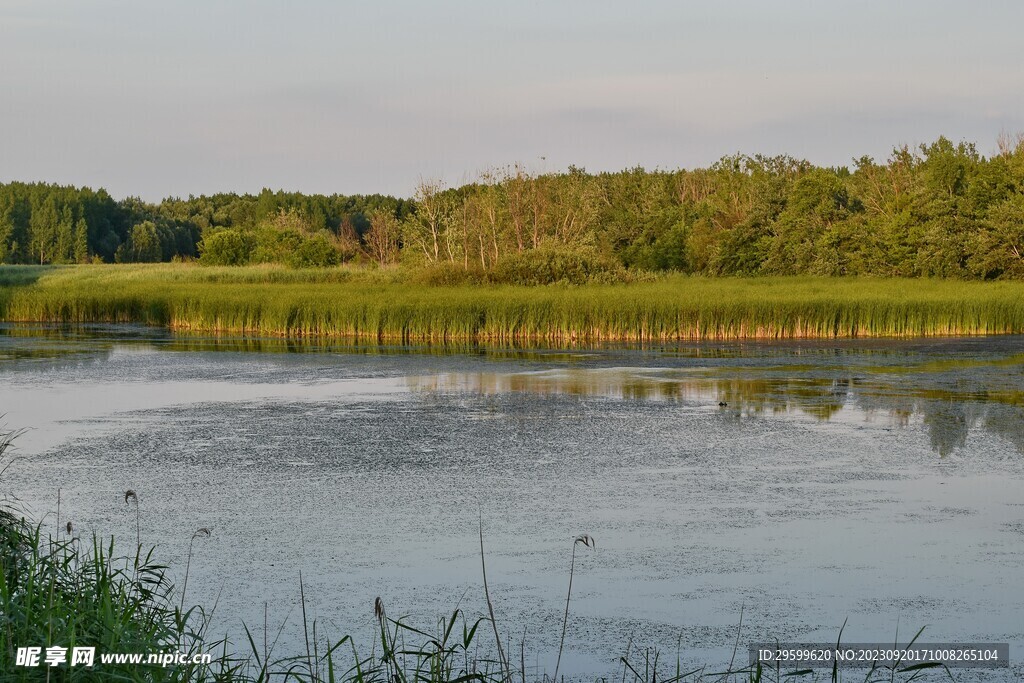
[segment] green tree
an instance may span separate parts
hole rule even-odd
[[[975,234],[970,263],[970,269],[977,277],[988,278],[1006,277],[1019,278],[1024,277],[1024,194],[1017,194],[992,209],[987,220],[983,221],[982,228]]]
[[[249,262],[253,248],[252,239],[236,230],[230,229],[225,229],[206,235],[199,246],[200,262],[205,265],[242,265]]]
[[[74,234],[74,240],[73,257],[75,262],[82,263],[87,263],[90,259],[88,240],[88,226],[84,218],[79,218],[75,225]]]
[[[129,235],[129,239],[117,249],[115,256],[116,262],[158,262],[164,259],[164,247],[160,231],[155,223],[151,221],[145,221],[134,226]]]

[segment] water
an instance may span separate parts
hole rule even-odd
[[[742,614],[739,659],[754,641],[834,641],[846,620],[845,642],[890,642],[927,627],[922,641],[1010,641],[1012,670],[957,673],[958,680],[1019,680],[1024,639],[1024,338],[764,344],[690,344],[670,347],[575,350],[377,347],[181,337],[142,327],[58,328],[8,325],[0,328],[0,409],[9,428],[26,428],[2,484],[52,528],[71,520],[78,535],[112,534],[125,549],[135,542],[134,508],[123,503],[126,489],[138,491],[143,542],[156,544],[180,584],[193,531],[210,526],[213,535],[195,540],[187,599],[216,606],[214,628],[239,642],[243,620],[262,639],[266,604],[271,641],[283,622],[277,655],[301,647],[299,574],[320,633],[351,634],[369,647],[378,595],[389,612],[428,630],[458,604],[473,618],[484,615],[478,535],[482,519],[490,586],[499,625],[518,649],[525,629],[526,666],[551,674],[560,634],[573,538],[584,532],[597,539],[596,550],[578,547],[563,672],[583,677],[614,676],[624,650],[660,647],[663,664],[723,666],[731,656]]]

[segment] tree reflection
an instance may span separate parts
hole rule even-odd
[[[1003,438],[1024,453],[1024,412],[1019,403],[1019,395],[935,388],[927,377],[916,383],[894,384],[883,377],[788,375],[773,369],[755,374],[755,368],[736,372],[625,368],[589,368],[517,373],[480,372],[470,373],[449,373],[407,378],[411,390],[423,392],[468,392],[485,396],[512,392],[539,395],[569,395],[629,400],[685,402],[718,406],[726,419],[739,420],[784,413],[798,413],[826,422],[845,410],[858,412],[870,419],[883,415],[895,428],[909,428],[918,421],[928,433],[931,449],[943,457],[965,447],[971,429],[984,429]]]

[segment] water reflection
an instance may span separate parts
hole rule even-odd
[[[653,346],[611,345],[595,348],[541,348],[528,345],[443,344],[407,346],[371,344],[349,339],[295,339],[216,336],[172,333],[164,329],[134,325],[94,325],[0,324],[0,371],[17,372],[44,363],[52,369],[108,361],[113,355],[170,352],[207,357],[209,353],[325,354],[334,368],[368,356],[393,357],[398,361],[389,371],[405,377],[409,389],[418,392],[560,395],[642,401],[667,401],[703,405],[720,410],[725,418],[739,420],[783,413],[804,415],[819,421],[846,419],[885,419],[893,428],[924,427],[934,451],[944,456],[966,447],[971,429],[986,429],[1024,453],[1024,337],[1004,337],[931,340],[885,340],[766,343],[685,343]],[[439,372],[437,366],[472,368],[466,371]],[[411,365],[402,356],[426,359]],[[433,363],[432,357],[446,357],[444,363]],[[461,362],[471,358],[488,362]]]
[[[962,338],[937,340],[891,339],[703,342],[610,343],[567,342],[558,346],[535,340],[519,340],[495,344],[484,341],[466,342],[424,342],[415,344],[381,343],[347,337],[258,337],[170,330],[136,324],[94,323],[82,324],[34,323],[0,323],[0,345],[31,339],[37,344],[49,344],[75,351],[65,343],[88,344],[95,350],[110,350],[114,347],[129,344],[182,352],[211,352],[308,353],[339,352],[366,355],[476,355],[499,359],[540,360],[578,360],[619,353],[673,360],[732,360],[747,364],[752,361],[776,359],[789,362],[798,359],[807,363],[787,368],[795,370],[857,358],[863,361],[865,370],[893,373],[915,373],[993,365],[1024,367],[1024,338],[1011,336]],[[918,364],[905,364],[905,357],[930,354],[937,344],[952,344],[959,350],[955,358],[924,359]],[[992,352],[994,346],[1003,356],[997,360],[972,358],[975,349]],[[1003,353],[1008,346],[1016,353]],[[873,357],[878,365],[866,364]]]
[[[959,391],[931,386],[944,378],[922,372],[915,385],[895,387],[883,377],[858,376],[832,377],[733,376],[734,369],[695,369],[691,370],[619,368],[571,368],[537,372],[513,373],[472,372],[439,374],[406,378],[411,390],[419,392],[468,392],[486,396],[514,392],[541,395],[567,395],[634,400],[688,402],[717,407],[728,416],[738,418],[795,412],[826,422],[845,411],[871,420],[883,415],[893,427],[906,428],[917,418],[928,432],[932,449],[943,456],[965,447],[970,430],[980,428],[1002,437],[1024,453],[1024,407],[1020,392],[987,392],[968,389]]]
[[[593,356],[593,349],[551,348],[527,340],[495,346],[480,342],[425,342],[414,345],[372,343],[362,339],[340,337],[318,338],[258,337],[215,335],[205,333],[173,332],[160,328],[129,324],[64,325],[44,323],[0,323],[0,358],[39,358],[54,359],[88,352],[100,355],[127,348],[195,353],[217,352],[232,353],[302,354],[333,353],[378,356],[453,356],[457,355],[484,356],[496,359],[566,361]],[[705,356],[726,357],[726,352],[719,354],[704,351]],[[27,340],[32,341],[31,347],[19,343]]]

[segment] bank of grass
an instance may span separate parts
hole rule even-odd
[[[673,275],[627,284],[550,285],[532,287],[482,284],[450,286],[429,285],[413,271],[346,268],[294,270],[278,267],[205,268],[189,264],[99,265],[55,267],[0,266],[0,318],[6,321],[63,322],[136,322],[182,330],[295,337],[328,336],[387,341],[540,341],[555,344],[574,342],[893,337],[1000,334],[1024,332],[1024,282],[991,282],[907,279],[846,279],[807,277],[710,278]]]

